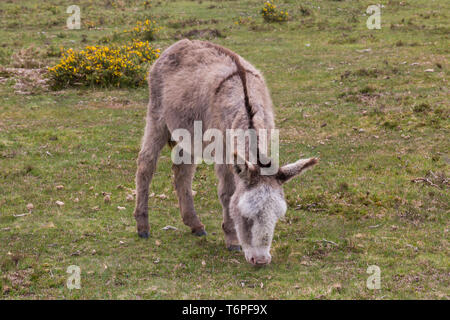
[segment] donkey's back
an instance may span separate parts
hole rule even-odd
[[[153,121],[163,121],[171,133],[174,129],[183,128],[192,129],[194,121],[203,121],[203,130],[212,127],[224,130],[233,126],[233,122],[236,117],[246,117],[245,108],[243,108],[244,96],[242,81],[239,76],[239,65],[245,70],[248,94],[256,111],[261,110],[260,115],[256,118],[268,118],[262,119],[261,127],[273,127],[272,104],[263,77],[260,72],[244,59],[230,50],[209,42],[183,39],[166,49],[152,67],[149,76],[150,95],[149,114]]]

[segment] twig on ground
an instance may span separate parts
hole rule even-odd
[[[411,180],[411,182],[416,183],[420,182],[424,182],[430,185],[431,186],[439,188],[439,186],[435,184],[429,179],[428,178],[424,178],[420,177],[421,178],[416,178]]]
[[[26,213],[22,214],[12,215],[15,217],[21,217],[29,215],[29,213]]]
[[[162,230],[179,230],[177,228],[169,225],[164,227],[163,226]]]
[[[323,240],[319,240],[316,242],[322,242],[320,241],[328,243],[338,246],[340,246],[338,244],[332,241],[325,239],[321,239]]]

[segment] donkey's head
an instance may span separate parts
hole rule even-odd
[[[270,250],[275,226],[279,218],[284,216],[287,208],[282,187],[282,184],[288,181],[314,165],[319,161],[315,158],[297,160],[297,162],[280,167],[275,175],[261,175],[261,170],[259,166],[246,161],[242,164],[236,164],[233,166],[236,174],[236,189],[231,199],[230,206],[231,215],[235,224],[237,235],[245,255],[246,260],[253,265],[265,265],[270,263],[271,259]]]

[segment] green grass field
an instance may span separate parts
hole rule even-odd
[[[0,3],[0,299],[405,299],[449,299],[450,293],[449,224],[449,67],[450,3],[446,1],[381,1],[381,30],[369,30],[366,26],[368,1],[277,1],[279,7],[289,12],[290,20],[285,23],[265,23],[259,13],[265,1],[151,1],[151,8],[142,1],[84,0],[72,1],[81,7],[81,30],[66,29],[68,1],[5,0]],[[151,235],[147,241],[137,237],[133,215],[134,201],[129,201],[134,187],[136,160],[144,127],[148,92],[147,87],[114,89],[94,87],[77,87],[51,91],[4,68],[54,66],[59,60],[59,47],[79,49],[109,39],[110,43],[124,41],[115,35],[150,16],[163,27],[152,45],[163,50],[189,32],[234,50],[262,71],[271,91],[281,140],[280,163],[286,163],[302,157],[320,156],[320,165],[285,186],[288,209],[285,219],[277,224],[272,246],[272,265],[257,270],[247,263],[242,254],[226,251],[221,226],[221,208],[217,195],[217,181],[212,166],[199,165],[194,182],[196,208],[208,232],[208,237],[195,238],[182,223],[172,182],[170,148],[164,149],[150,190],[155,194],[149,199]],[[68,290],[66,283],[70,264],[81,267],[81,289]],[[381,289],[369,290],[366,285],[369,265],[377,265],[381,272]],[[179,230],[162,230],[170,224]],[[103,201],[110,194],[110,202]]]

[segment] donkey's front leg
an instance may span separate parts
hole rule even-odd
[[[219,164],[214,167],[219,180],[218,190],[218,194],[223,208],[223,219],[222,228],[224,232],[225,236],[225,240],[226,246],[229,250],[236,251],[240,251],[240,244],[236,232],[234,222],[230,215],[229,206],[230,200],[235,190],[234,178],[233,173],[229,170],[227,165]]]
[[[195,164],[182,164],[176,165],[175,163],[172,167],[174,175],[174,184],[178,197],[179,203],[182,219],[185,225],[189,226],[194,234],[198,236],[206,235],[206,232],[204,226],[200,221],[198,217],[194,208],[194,203],[192,193],[192,182],[195,170]]]
[[[158,126],[147,119],[147,123],[141,148],[137,162],[136,185],[136,205],[134,214],[137,224],[138,235],[142,238],[149,238],[148,208],[149,186],[151,182],[157,163],[160,151],[168,141],[168,132],[165,126]]]

